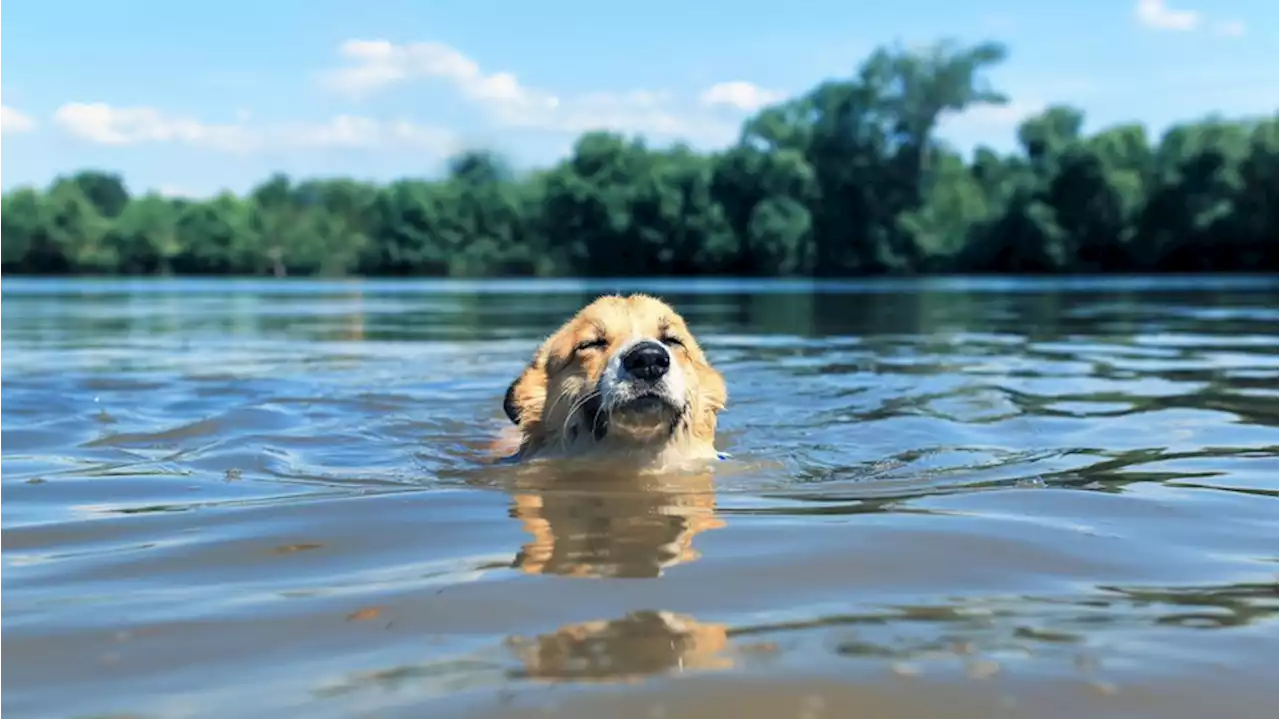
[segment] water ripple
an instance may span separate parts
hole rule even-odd
[[[59,282],[4,285],[3,462],[4,649],[24,658],[4,679],[4,707],[29,715],[136,713],[203,715],[263,710],[341,716],[435,706],[446,713],[482,695],[522,696],[545,683],[581,685],[673,677],[833,677],[842,684],[931,676],[1050,678],[1094,682],[1103,698],[1152,683],[1232,696],[1209,664],[1233,667],[1246,688],[1275,687],[1279,350],[1274,278],[1190,283],[1087,279],[1039,282],[687,283],[654,285],[690,319],[731,388],[720,444],[735,457],[709,474],[652,482],[523,475],[476,461],[502,423],[501,395],[540,339],[603,285],[574,283]]]

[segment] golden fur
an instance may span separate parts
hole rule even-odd
[[[712,622],[701,622],[690,616],[669,612],[639,611],[613,620],[598,620],[572,624],[533,638],[517,638],[507,641],[523,665],[522,677],[536,681],[615,684],[640,682],[653,676],[669,672],[724,670],[734,666],[727,624]]]
[[[522,547],[513,564],[523,573],[572,577],[657,577],[670,567],[694,561],[701,556],[693,545],[696,535],[724,527],[724,521],[717,516],[713,473],[706,471],[685,473],[670,485],[647,483],[633,475],[629,481],[583,473],[566,482],[562,472],[527,475],[518,481],[510,512],[530,538]],[[576,489],[572,492],[556,492],[553,487],[564,482]]]
[[[716,457],[715,440],[717,417],[728,399],[724,379],[711,365],[682,317],[665,302],[644,294],[603,296],[588,304],[539,345],[530,363],[508,388],[503,408],[517,429],[518,460],[548,457],[572,458],[594,456],[652,467]],[[622,356],[640,343],[659,343],[669,355],[670,368],[660,380],[647,384],[631,379],[619,368]]]

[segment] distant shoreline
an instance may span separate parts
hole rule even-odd
[[[453,158],[446,177],[371,183],[348,178],[302,179],[276,174],[242,196],[227,192],[201,200],[130,194],[120,176],[92,168],[56,179],[49,188],[19,188],[3,194],[3,275],[110,275],[502,278],[531,277],[788,277],[1069,276],[1083,274],[1269,272],[1279,267],[1280,115],[1229,120],[1210,115],[1173,126],[1155,138],[1139,123],[1117,124],[1086,135],[1081,110],[1054,104],[1017,125],[1018,151],[1002,154],[983,146],[966,156],[937,137],[935,130],[948,115],[1010,101],[987,84],[986,75],[1006,57],[1003,45],[941,43],[927,50],[878,49],[848,78],[826,81],[798,97],[763,108],[744,122],[737,144],[710,153],[679,145],[657,149],[641,138],[600,130],[580,135],[567,158],[547,169],[517,174],[497,153],[472,149]]]

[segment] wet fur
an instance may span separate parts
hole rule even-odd
[[[512,459],[520,461],[548,457],[568,458],[594,456],[611,459],[627,459],[641,465],[654,466],[716,457],[714,444],[718,415],[728,400],[723,378],[711,365],[681,316],[666,303],[645,294],[603,296],[586,306],[539,345],[530,362],[509,387],[503,401],[504,412],[516,427],[516,435],[505,442],[519,441]],[[684,393],[684,411],[671,415],[668,425],[639,432],[629,425],[625,432],[603,407],[599,384],[611,357],[629,342],[640,339],[662,341],[681,370]],[[601,340],[604,346],[583,349],[585,341]]]

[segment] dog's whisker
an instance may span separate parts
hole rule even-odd
[[[568,396],[568,393],[563,391],[557,394],[550,407],[545,410],[545,414],[548,416],[553,416],[555,409]]]
[[[594,426],[597,421],[601,411],[605,411],[606,421],[611,424],[614,422],[614,409],[612,405],[608,406],[607,408],[602,404],[597,410],[593,419],[593,431],[592,435],[598,442],[598,438],[595,437]]]
[[[560,443],[562,450],[567,447],[569,426],[578,412],[589,402],[600,395],[599,390],[591,390],[581,397],[574,400],[570,407],[562,424],[560,434]]]

